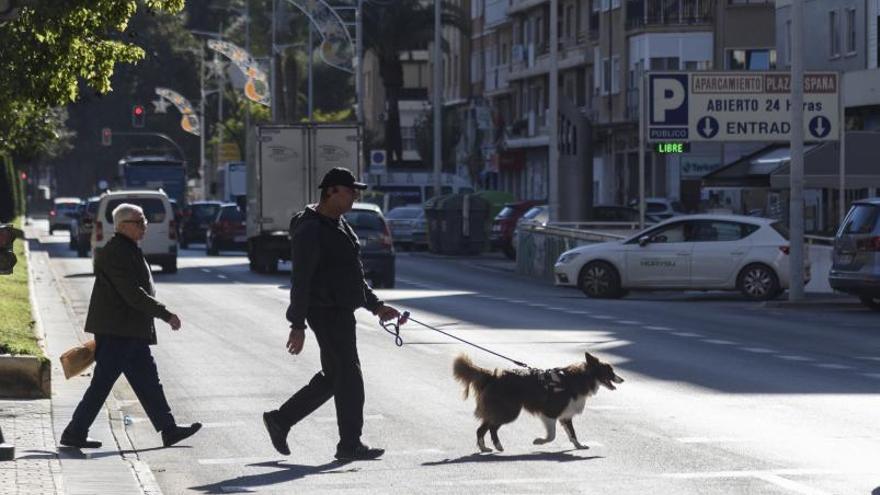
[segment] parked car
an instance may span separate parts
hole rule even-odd
[[[182,248],[188,248],[190,243],[200,243],[205,242],[207,232],[210,224],[216,217],[223,203],[219,201],[197,201],[190,204],[183,209],[180,232],[180,244]]]
[[[245,216],[235,203],[227,203],[220,206],[215,217],[208,227],[205,238],[206,254],[210,256],[217,256],[221,250],[245,250],[247,242]]]
[[[616,205],[597,205],[592,207],[592,213],[587,219],[588,221],[603,222],[614,222],[639,223],[639,208]],[[652,224],[661,222],[666,219],[660,216],[646,212],[645,217],[646,224]]]
[[[55,230],[69,230],[71,220],[75,218],[79,207],[82,203],[81,199],[73,197],[60,197],[53,200],[53,205],[49,212],[49,234],[53,235]]]
[[[388,223],[395,245],[404,248],[411,248],[420,245],[427,245],[426,224],[425,211],[421,205],[409,205],[392,208],[385,216],[386,222]]]
[[[666,198],[658,198],[652,197],[645,199],[646,206],[645,209],[646,215],[651,215],[660,219],[667,219],[676,216],[685,214],[684,210],[680,202]],[[629,205],[637,210],[639,207],[639,199],[630,201]]]
[[[515,245],[513,242],[513,235],[518,220],[529,210],[541,202],[532,200],[509,203],[505,204],[501,210],[495,217],[492,223],[490,235],[490,244],[493,249],[501,249],[506,256],[511,259],[515,259]]]
[[[834,239],[832,258],[832,265],[829,276],[829,283],[833,289],[857,296],[863,304],[872,309],[880,311],[880,197],[853,202]]]
[[[518,244],[518,239],[521,228],[526,225],[537,226],[545,226],[549,221],[549,206],[541,204],[531,208],[523,214],[521,218],[517,220],[512,237],[512,245],[515,259],[516,247]]]
[[[394,288],[395,284],[395,254],[391,232],[378,206],[366,203],[355,203],[351,211],[345,214],[345,218],[358,236],[361,248],[361,254],[366,278],[370,279],[374,287]]]
[[[95,219],[100,201],[100,197],[92,197],[80,206],[75,217],[70,224],[70,248],[76,250],[78,257],[87,257],[90,251],[91,235]]]
[[[674,217],[624,240],[585,245],[562,253],[555,265],[555,280],[557,285],[578,287],[590,298],[622,298],[630,289],[737,290],[750,300],[765,300],[775,298],[789,287],[789,243],[787,229],[775,220],[736,215],[704,215]],[[805,281],[810,279],[810,260],[805,259],[804,267]]]
[[[165,192],[152,190],[107,191],[101,198],[91,238],[92,257],[104,247],[114,233],[112,213],[115,208],[123,203],[135,204],[143,209],[148,223],[145,236],[139,245],[148,263],[160,265],[164,273],[176,273],[178,252],[177,239],[177,228],[171,203]]]

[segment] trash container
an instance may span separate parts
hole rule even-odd
[[[480,254],[488,245],[488,238],[487,221],[490,214],[491,206],[490,202],[475,194],[452,194],[433,199],[429,207],[426,202],[426,215],[429,219],[429,244],[432,252],[454,255],[469,254]]]

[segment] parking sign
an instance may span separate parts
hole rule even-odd
[[[790,139],[790,74],[786,72],[762,72],[741,71],[735,72],[649,73],[647,89],[649,117],[647,133],[648,141],[786,141]],[[830,141],[839,139],[839,80],[836,72],[809,72],[804,74],[804,134],[807,141]]]

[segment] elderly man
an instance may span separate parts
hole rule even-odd
[[[181,328],[180,317],[168,311],[156,298],[150,269],[138,244],[144,237],[148,225],[143,210],[137,205],[121,204],[112,211],[116,234],[95,257],[95,280],[84,331],[95,334],[96,348],[96,363],[91,382],[61,438],[60,445],[78,448],[99,448],[102,442],[88,438],[88,431],[120,374],[124,374],[145,410],[154,428],[161,433],[163,445],[167,448],[196,433],[202,426],[198,423],[186,426],[176,424],[163,391],[149,346],[156,344],[155,317],[168,323],[174,331]]]

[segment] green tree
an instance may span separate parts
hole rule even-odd
[[[111,78],[117,63],[135,63],[144,57],[144,51],[134,43],[135,33],[126,33],[128,22],[140,5],[134,0],[37,0],[22,8],[16,19],[0,24],[0,94],[0,135],[8,137],[0,139],[0,152],[21,151],[23,138],[35,121],[44,120],[50,109],[76,101],[84,89],[103,94],[112,90]],[[142,6],[152,12],[159,11],[177,12],[182,9],[185,0],[143,0]]]
[[[420,0],[404,0],[386,1],[366,0],[364,4],[363,18],[364,22],[363,36],[365,48],[375,54],[379,62],[379,72],[385,91],[388,116],[385,122],[385,146],[389,162],[393,164],[398,163],[402,157],[402,143],[399,108],[398,104],[403,83],[403,68],[399,57],[402,52],[426,48],[433,39],[434,13],[433,2],[424,2]],[[442,1],[441,23],[445,26],[452,26],[465,34],[469,33],[469,16],[458,6],[448,1]]]

